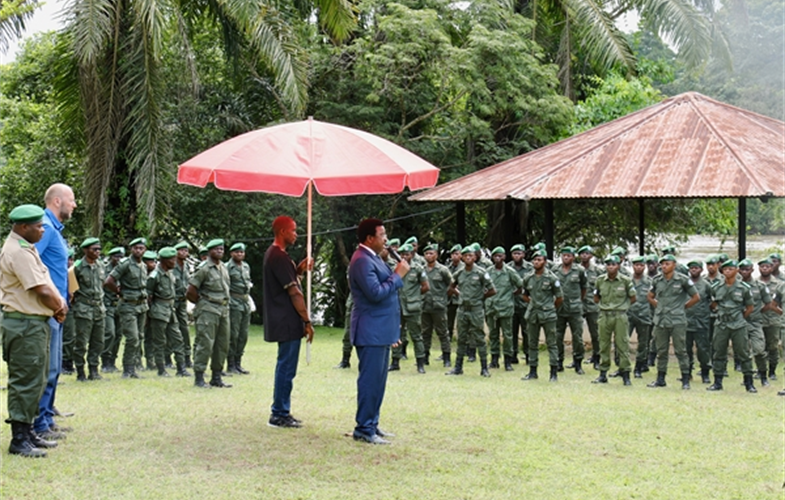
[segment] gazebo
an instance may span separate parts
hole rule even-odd
[[[615,199],[634,199],[638,201],[639,241],[640,253],[644,253],[644,200],[654,198],[738,198],[739,257],[746,255],[746,198],[756,197],[765,201],[773,197],[785,197],[785,123],[714,100],[695,92],[688,92],[568,138],[411,196],[410,200],[420,202],[457,202],[458,237],[465,233],[464,203],[468,201],[507,201],[508,208],[512,201],[544,200],[546,214],[545,238],[549,254],[553,253],[553,200],[565,199],[602,198]]]

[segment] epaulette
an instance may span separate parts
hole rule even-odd
[[[82,259],[79,259],[74,262],[74,267],[77,267],[81,265],[82,261]]]
[[[156,278],[158,273],[158,269],[154,269],[149,275],[149,278],[153,278],[154,279]]]
[[[28,242],[23,239],[19,239],[18,241],[21,248],[31,248],[31,246]]]
[[[750,284],[742,280],[740,280],[740,283],[748,289],[750,289],[753,287]]]
[[[125,262],[130,258],[128,257],[124,257],[119,260],[118,265]]]

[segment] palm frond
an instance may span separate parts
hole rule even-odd
[[[577,27],[578,38],[586,51],[603,70],[608,70],[615,65],[624,65],[629,72],[633,72],[636,64],[635,58],[631,48],[626,38],[616,26],[613,20],[600,3],[595,0],[567,0],[565,4],[569,16],[573,18],[573,25]]]
[[[344,40],[350,35],[356,24],[355,7],[347,0],[314,0],[314,3],[319,12],[319,22],[322,28],[331,35],[333,39],[340,41]]]
[[[26,22],[32,18],[34,11],[39,5],[37,1],[33,0],[2,0],[0,3],[0,54],[7,51],[12,41],[21,37],[26,27]]]
[[[67,21],[67,25],[72,34],[74,51],[78,61],[81,65],[92,64],[99,59],[111,42],[116,28],[116,22],[118,18],[118,3],[110,0],[75,0]]]
[[[639,8],[648,27],[672,43],[677,49],[678,54],[689,66],[697,66],[707,61],[712,49],[712,34],[709,20],[687,0],[642,0]]]

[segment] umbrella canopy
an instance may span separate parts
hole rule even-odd
[[[181,164],[178,173],[178,183],[203,187],[211,181],[218,189],[249,192],[265,192],[297,197],[303,195],[310,181],[319,193],[326,196],[399,193],[406,187],[416,190],[434,186],[438,179],[439,169],[398,145],[374,135],[355,129],[310,119],[283,124],[252,131],[221,143]]]

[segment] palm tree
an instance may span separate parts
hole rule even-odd
[[[20,38],[25,28],[25,23],[32,17],[34,10],[38,7],[38,3],[33,0],[2,0],[0,3],[0,54],[7,51],[12,40]]]
[[[262,62],[274,76],[274,88],[290,113],[299,114],[305,105],[307,86],[306,66],[293,23],[307,21],[315,11],[321,27],[335,40],[346,38],[354,24],[353,8],[347,0],[329,0],[297,1],[297,5],[263,0],[77,0],[71,5],[64,36],[73,54],[73,68],[64,74],[62,93],[65,98],[64,115],[69,121],[83,124],[86,150],[85,186],[84,200],[90,214],[93,234],[100,234],[112,182],[119,174],[127,178],[127,188],[136,193],[129,199],[135,206],[137,216],[146,218],[146,226],[154,228],[157,185],[165,169],[167,148],[162,123],[162,50],[164,41],[172,38],[179,39],[187,62],[192,60],[189,42],[196,26],[205,22],[217,27],[222,35],[226,57],[240,64],[255,65]],[[192,65],[193,88],[198,90],[198,74]],[[305,18],[296,19],[297,12]]]

